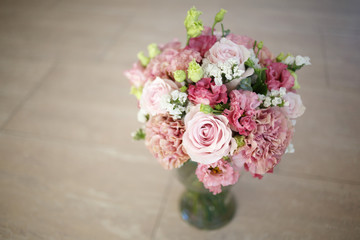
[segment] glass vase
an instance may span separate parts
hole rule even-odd
[[[207,230],[216,229],[222,227],[231,221],[236,211],[236,204],[235,199],[231,192],[231,187],[222,187],[222,192],[215,195],[203,186],[203,183],[199,182],[195,172],[198,164],[190,160],[181,167],[177,169],[177,176],[179,180],[186,188],[180,199],[180,210],[182,219],[198,229],[209,229]]]

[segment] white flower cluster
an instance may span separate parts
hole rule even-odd
[[[309,65],[311,65],[310,60],[311,59],[307,56],[304,57],[299,55],[295,57],[291,55],[288,56],[282,61],[284,64],[291,65],[295,62],[296,66]]]
[[[259,63],[259,59],[257,58],[253,49],[248,50],[250,51],[250,60],[254,63],[254,67],[258,69],[262,68],[261,67]]]
[[[214,77],[215,84],[219,86],[223,84],[222,77],[223,75],[229,81],[241,77],[241,76],[245,71],[239,69],[239,60],[235,58],[231,58],[224,62],[220,62],[216,64],[212,63],[207,59],[205,59],[207,58],[203,59],[203,63],[202,67],[204,72],[204,77]]]
[[[294,146],[291,142],[286,149],[285,152],[286,153],[294,153],[295,151],[295,150]]]
[[[174,119],[180,119],[183,114],[186,110],[187,98],[187,94],[183,92],[177,91],[179,90],[173,90],[170,95],[167,95],[163,96],[161,103],[161,108],[165,110],[171,115],[172,115]]]
[[[262,103],[265,108],[270,107],[282,105],[285,106],[289,106],[289,102],[285,101],[283,98],[286,93],[286,89],[282,87],[278,90],[272,90],[269,92],[268,92],[266,96],[261,94],[258,94],[259,99]]]

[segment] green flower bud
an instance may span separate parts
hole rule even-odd
[[[148,48],[149,57],[152,59],[153,58],[160,54],[161,52],[157,45],[158,44],[153,43],[151,44],[149,44],[147,48]]]
[[[258,51],[260,51],[263,47],[263,41],[260,41],[257,46],[258,47]]]
[[[213,110],[210,105],[206,105],[202,104],[200,106],[200,111],[206,114],[209,114],[213,112]]]
[[[242,135],[237,135],[233,138],[235,139],[238,146],[239,147],[241,147],[245,145],[245,140],[244,142],[245,137]]]
[[[204,73],[202,68],[194,59],[189,63],[188,72],[188,76],[193,82],[197,82],[203,77]]]
[[[186,92],[188,88],[189,87],[183,86],[180,88],[181,93],[182,92]]]
[[[186,79],[186,75],[185,71],[181,70],[177,70],[172,74],[174,75],[174,79],[178,82],[182,82]]]
[[[203,13],[199,11],[194,7],[192,7],[187,13],[187,15],[185,19],[184,24],[186,28],[187,32],[187,37],[188,39],[192,38],[197,37],[200,35],[203,30],[203,25],[201,20],[198,20],[199,16]]]
[[[279,62],[280,62],[285,59],[285,56],[283,52],[282,52],[276,57],[276,61]]]
[[[145,56],[143,52],[142,51],[138,53],[137,56],[141,63],[143,67],[146,67],[150,61],[150,58]]]
[[[223,9],[222,9],[216,14],[215,18],[215,22],[217,23],[223,21],[224,17],[224,16],[227,11]]]
[[[144,87],[140,87],[136,88],[135,86],[132,86],[130,90],[130,94],[134,95],[139,101],[140,99],[142,94],[143,88]]]
[[[299,89],[300,89],[300,84],[299,84],[297,75],[294,71],[290,70],[288,70],[292,76],[293,76],[295,80],[294,82],[294,86],[291,88],[296,90]]]

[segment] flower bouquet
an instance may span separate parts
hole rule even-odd
[[[261,179],[264,174],[272,172],[284,153],[295,151],[291,142],[294,131],[295,119],[304,113],[305,108],[297,91],[300,87],[296,72],[304,66],[310,64],[310,58],[280,53],[276,58],[262,42],[243,35],[236,35],[225,29],[222,23],[226,11],[222,9],[217,13],[212,27],[204,27],[198,16],[202,14],[194,6],[188,12],[184,22],[187,32],[187,42],[184,48],[178,40],[161,45],[149,44],[147,56],[142,51],[138,55],[138,61],[134,63],[132,68],[124,73],[131,83],[131,93],[137,97],[139,105],[138,120],[144,124],[144,128],[139,129],[134,135],[134,139],[144,139],[147,148],[165,169],[181,168],[188,161],[197,162],[195,174],[204,187],[214,194],[221,193],[222,187],[235,184],[238,180],[241,168],[249,172],[255,177]],[[215,31],[215,26],[220,24],[222,31]]]

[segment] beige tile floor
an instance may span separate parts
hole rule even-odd
[[[360,62],[360,1],[303,0],[293,1],[278,0],[204,1],[38,0],[1,0],[0,5],[0,239],[85,239],[244,239],[248,240],[273,239],[360,239],[360,94],[360,80],[358,71]],[[129,94],[129,84],[122,74],[136,59],[136,53],[152,42],[163,43],[176,37],[185,41],[183,22],[186,12],[193,4],[203,11],[202,21],[210,25],[215,13],[222,7],[228,10],[224,24],[235,33],[246,34],[263,41],[275,53],[282,51],[311,56],[312,65],[298,73],[302,88],[300,92],[307,108],[306,114],[298,121],[295,139],[296,153],[285,157],[274,173],[259,181],[245,174],[233,189],[238,201],[238,210],[233,221],[223,229],[209,232],[196,230],[180,220],[178,208],[178,200],[183,188],[176,180],[173,174],[162,169],[146,150],[142,142],[133,142],[129,134],[140,126],[136,121],[136,102]]]

